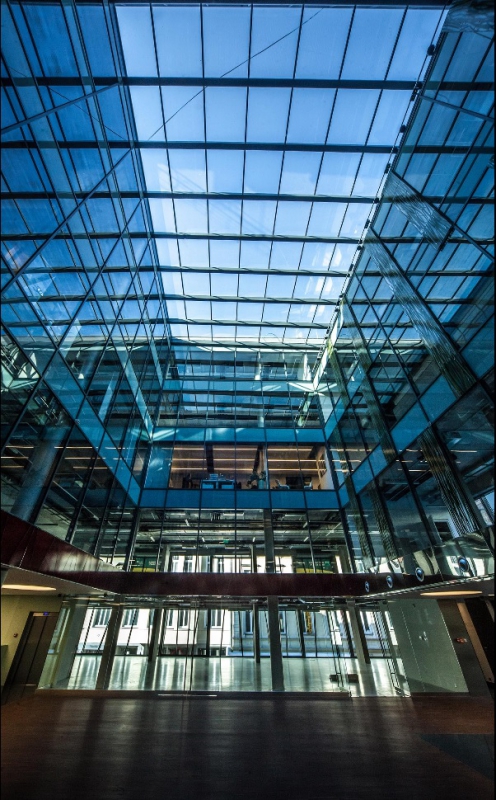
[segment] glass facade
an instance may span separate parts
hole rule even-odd
[[[2,99],[2,505],[8,512],[128,571],[176,571],[209,572],[416,572],[445,579],[461,575],[486,576],[494,571],[493,421],[493,144],[492,43],[484,26],[479,32],[439,6],[329,6],[242,4],[48,3],[11,1],[3,10]],[[230,647],[239,647],[253,622],[242,616],[229,622]],[[173,623],[178,630],[196,624],[192,615]],[[284,621],[288,643],[296,629]]]

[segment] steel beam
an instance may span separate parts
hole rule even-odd
[[[191,77],[177,76],[151,76],[122,76],[118,83],[124,87],[141,86],[178,86],[198,88],[219,87],[236,87],[247,88],[256,87],[338,89],[413,91],[420,88],[416,80],[365,79],[288,78],[268,77],[264,78],[244,77],[207,77],[200,75]],[[49,87],[81,87],[85,85],[79,76],[43,76],[35,78],[29,77],[20,77],[14,80],[7,77],[1,79],[1,86],[31,86],[35,85]],[[427,90],[452,91],[492,91],[493,85],[490,81],[432,81],[425,84],[423,88]],[[105,86],[115,80],[115,76],[91,76],[94,86]]]
[[[73,105],[87,99],[116,87],[119,83],[115,83],[82,95],[80,97],[73,99],[54,107],[12,124],[1,129],[1,135],[5,135],[26,125],[31,124],[37,120],[45,118],[50,115]],[[34,86],[34,81],[31,82]]]
[[[111,150],[135,148],[140,149],[186,150],[184,149],[260,151],[299,152],[379,154],[397,154],[399,148],[390,144],[378,145],[325,143],[315,144],[304,143],[242,142],[177,141],[153,140],[123,139],[109,142]],[[13,140],[2,144],[6,149],[100,149],[104,143],[103,140],[57,140],[40,140],[35,141],[25,141]],[[436,145],[404,144],[401,151],[406,153],[459,154],[472,154],[493,155],[493,148],[489,146],[457,145]]]
[[[313,194],[308,195],[279,193],[275,194],[265,193],[228,193],[168,191],[121,191],[119,194],[122,199],[170,199],[177,200],[186,199],[221,200],[264,201],[304,202],[319,203],[326,202],[371,205],[374,201],[374,197],[360,196]],[[87,194],[80,191],[65,192],[1,191],[0,200],[40,200],[83,199]],[[423,195],[423,199],[431,204],[460,205],[472,204],[479,205],[494,205],[494,198],[490,197],[440,196],[433,196]],[[106,191],[94,193],[93,199],[108,199],[114,197],[115,193]]]
[[[56,238],[67,225],[70,220],[85,204],[118,167],[128,155],[130,151],[128,150],[112,167],[86,196],[82,201],[75,206],[75,207],[50,234],[44,234],[39,237],[30,235],[28,238],[34,240],[38,238],[45,240],[42,243],[36,250],[16,272],[10,280],[6,282],[2,288],[2,294],[11,286],[18,277],[26,272],[34,261],[40,256],[42,252],[49,242]],[[119,239],[122,235],[122,231],[115,235]],[[82,235],[82,238],[87,238],[87,235]]]

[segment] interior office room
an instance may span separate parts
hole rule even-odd
[[[494,208],[494,11],[488,0],[350,2],[77,0],[2,0],[1,501],[1,632],[2,784],[6,798],[36,800],[107,798],[358,800],[382,797],[437,800],[493,797],[494,756]]]

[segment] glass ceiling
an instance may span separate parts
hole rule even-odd
[[[173,339],[201,343],[322,345],[393,150],[412,107],[412,90],[427,68],[426,53],[443,15],[440,9],[277,6],[117,5],[119,28],[144,176]]]
[[[445,14],[441,8],[283,5],[103,4],[12,3],[4,12],[4,154],[3,169],[4,285],[9,325],[22,337],[44,330],[63,355],[80,336],[105,338],[105,326],[118,320],[123,337],[170,335],[173,343],[220,347],[321,350],[374,206],[413,105],[416,85],[429,66],[428,48],[438,34]],[[162,285],[153,283],[156,269]]]

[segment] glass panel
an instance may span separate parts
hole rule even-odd
[[[250,9],[246,7],[230,8],[226,7],[220,8],[205,6],[203,10],[203,26],[205,75],[209,77],[221,77],[227,75],[234,78],[240,78],[247,75],[248,67],[250,22]]]
[[[295,59],[301,15],[301,11],[299,7],[290,8],[278,7],[266,8],[255,5],[253,9],[250,59],[250,71],[251,77],[260,78],[271,76],[277,78],[292,78],[294,71]]]
[[[167,6],[153,5],[153,12],[159,72],[162,77],[194,77],[202,75],[202,57],[200,11],[199,6]]]
[[[347,80],[359,79],[380,80],[385,78],[404,11],[397,9],[377,9],[357,8],[355,12],[342,72],[341,78]]]
[[[351,9],[343,8],[317,9],[307,8],[304,12],[299,45],[296,72],[296,78],[311,78],[330,79],[339,77],[345,45],[352,13]]]
[[[117,5],[116,7],[120,33],[127,73],[130,76],[157,76],[156,60],[150,8],[133,6]]]

